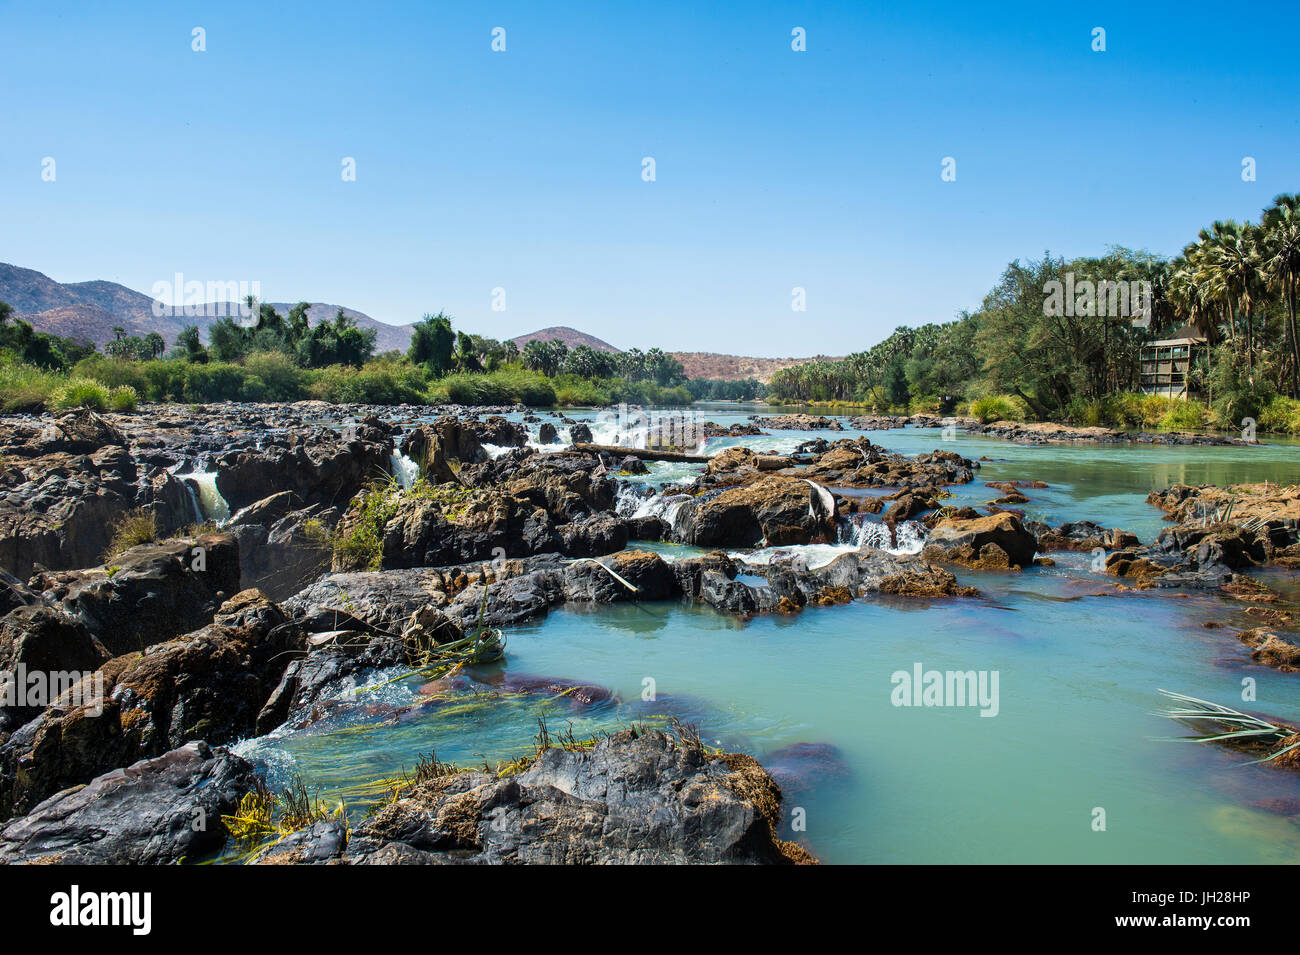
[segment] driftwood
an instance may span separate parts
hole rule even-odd
[[[572,445],[574,450],[586,452],[610,454],[620,456],[633,456],[645,461],[663,461],[685,463],[706,463],[710,460],[709,456],[679,452],[605,445],[589,443],[576,443]]]
[[[707,463],[711,460],[710,456],[654,449],[614,446],[589,443],[577,443],[571,446],[574,450],[595,453],[605,453],[621,457],[633,456],[645,461],[660,461],[684,463]],[[790,456],[756,456],[755,464],[758,469],[764,471],[775,471],[795,466],[801,462]]]

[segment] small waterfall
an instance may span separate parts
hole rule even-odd
[[[197,490],[196,508],[201,520],[211,520],[220,523],[230,518],[230,507],[219,491],[216,484],[216,472],[194,472],[192,473],[175,475],[185,481],[193,496],[195,487]]]
[[[638,494],[633,485],[625,483],[619,483],[615,501],[615,512],[618,516],[626,518],[632,517],[642,504],[643,498]]]
[[[202,509],[198,495],[193,484],[183,479],[181,482],[187,493],[191,506],[193,522],[200,525],[204,520]]]
[[[419,464],[406,455],[394,450],[390,455],[391,472],[398,484],[403,490],[411,488],[419,477]]]
[[[919,553],[923,548],[926,536],[926,528],[921,522],[909,520],[896,525],[895,532],[892,537],[889,525],[876,521],[865,521],[859,524],[843,523],[839,529],[839,541],[857,550],[868,548],[883,550],[896,555]]]

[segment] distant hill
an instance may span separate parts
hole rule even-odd
[[[131,335],[144,336],[157,331],[170,345],[186,325],[197,325],[204,334],[214,317],[154,316],[152,297],[116,283],[102,280],[73,283],[59,283],[36,271],[0,262],[0,300],[13,306],[17,317],[27,321],[38,331],[95,343],[101,346],[114,338],[113,328],[120,325]],[[377,331],[376,352],[407,349],[411,337],[411,325],[398,326],[379,321],[361,312],[344,307],[344,313],[363,328],[373,328]],[[312,325],[334,318],[340,306],[313,302],[307,314]],[[295,303],[271,303],[281,314],[286,315]]]
[[[579,345],[586,345],[594,350],[617,354],[621,350],[598,338],[567,326],[559,326],[546,328],[512,339],[522,350],[526,343],[536,340],[549,341],[556,339],[560,339],[571,349]]]
[[[702,352],[673,352],[673,357],[682,363],[688,378],[702,378],[728,380],[743,380],[751,377],[765,383],[779,370],[813,360],[840,360],[825,356],[816,356],[808,358],[761,358]]]

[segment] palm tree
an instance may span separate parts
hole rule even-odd
[[[1264,211],[1262,221],[1262,263],[1271,288],[1280,287],[1287,311],[1287,331],[1290,342],[1291,390],[1292,397],[1300,397],[1300,342],[1297,338],[1296,304],[1297,286],[1300,281],[1300,196],[1293,194],[1283,194],[1275,197],[1272,206]]]
[[[145,339],[145,345],[151,359],[155,359],[162,355],[166,348],[166,343],[162,336],[156,332],[150,332]]]

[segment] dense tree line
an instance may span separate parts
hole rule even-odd
[[[1114,246],[1103,256],[1067,260],[1047,254],[1037,260],[1012,262],[975,312],[963,312],[955,322],[898,328],[878,345],[835,362],[817,361],[785,369],[773,376],[768,389],[773,400],[850,402],[895,409],[924,407],[944,410],[985,395],[1014,395],[1035,417],[1066,418],[1081,406],[1140,388],[1141,346],[1187,324],[1195,327],[1211,347],[1196,350],[1189,382],[1193,391],[1205,395],[1225,421],[1259,411],[1276,395],[1300,397],[1300,346],[1297,341],[1296,299],[1300,277],[1300,196],[1280,195],[1263,212],[1259,224],[1216,221],[1171,260]],[[1147,315],[1132,301],[1127,314],[1117,314],[1100,289],[1143,282]],[[1066,308],[1052,307],[1052,293],[1062,287],[1078,292]]]
[[[516,364],[549,377],[568,375],[586,379],[620,379],[634,383],[647,382],[662,387],[679,386],[686,380],[682,363],[658,348],[643,353],[638,349],[615,353],[600,351],[583,344],[570,349],[561,339],[528,341],[521,351],[513,340],[503,342],[453,329],[451,317],[440,311],[437,315],[426,315],[414,328],[407,357],[433,374],[491,372]]]
[[[24,363],[46,370],[60,370],[69,367],[95,350],[94,345],[80,343],[74,340],[35,331],[30,323],[14,317],[14,309],[7,302],[0,302],[0,356],[9,361]]]

